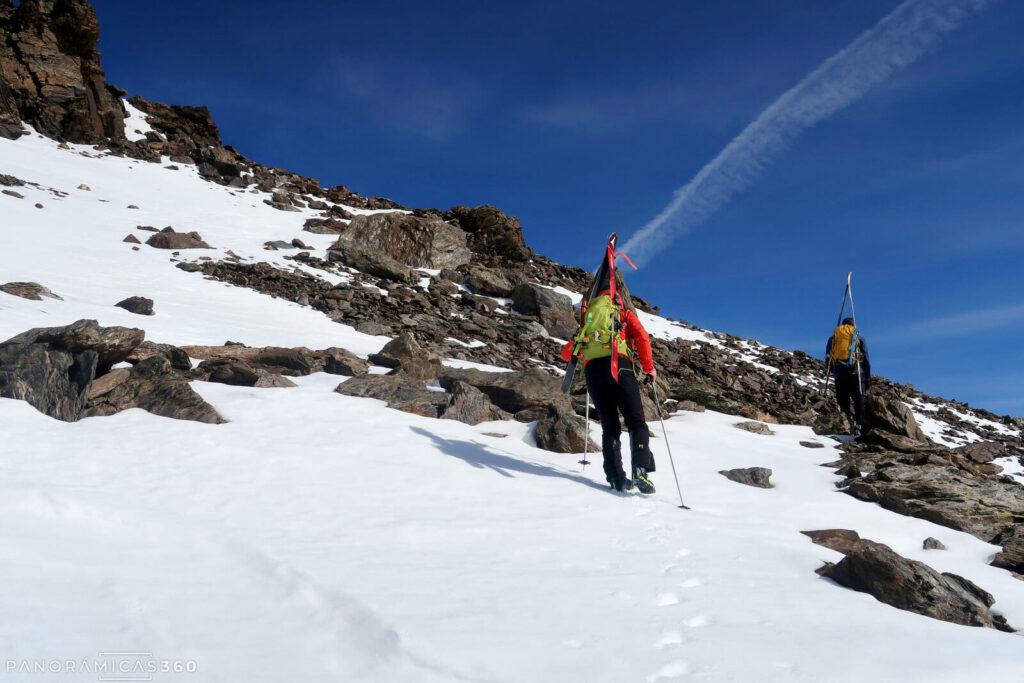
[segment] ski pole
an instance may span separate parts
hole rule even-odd
[[[652,381],[651,384],[653,389],[664,438],[667,452],[669,456],[674,478],[679,496],[680,502],[680,508],[687,509],[691,509],[684,504],[680,486],[667,434],[667,430],[665,426],[662,414],[663,410],[658,394],[656,382]]]
[[[584,454],[583,458],[580,462],[583,466],[582,470],[585,471],[585,466],[590,463],[587,458],[589,443],[589,409],[590,405],[589,394],[589,389],[585,396],[586,405],[585,410],[584,441]]]
[[[852,293],[852,288],[850,288],[849,277],[847,287],[849,291],[851,307],[851,313],[855,330],[854,339],[850,342],[853,346],[852,351],[857,370],[859,404],[863,403],[863,397],[864,393],[859,354],[857,354],[856,346],[859,342],[859,334],[856,333],[857,328],[854,304]],[[862,414],[859,419],[864,419]],[[857,425],[858,430],[861,425]]]

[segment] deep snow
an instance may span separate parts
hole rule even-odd
[[[1019,636],[936,621],[897,610],[818,577],[813,570],[839,554],[811,543],[799,530],[843,527],[888,544],[903,555],[970,578],[992,594],[1011,624],[1024,628],[1024,583],[985,563],[998,549],[960,532],[891,513],[835,491],[836,475],[819,464],[839,457],[833,443],[802,427],[774,426],[776,436],[754,435],[732,427],[742,419],[715,413],[680,413],[665,422],[689,511],[680,511],[660,424],[651,424],[659,492],[649,498],[609,493],[598,465],[581,472],[576,457],[533,448],[529,426],[509,421],[472,426],[388,410],[381,402],[335,394],[340,377],[319,374],[297,379],[297,389],[259,389],[192,383],[231,422],[211,425],[165,419],[138,410],[69,424],[49,419],[22,402],[0,398],[0,594],[3,661],[78,659],[100,652],[152,652],[154,657],[196,661],[196,674],[157,674],[154,680],[251,681],[921,681],[1018,680],[1024,656]],[[139,326],[154,342],[344,347],[364,356],[387,342],[332,322],[314,310],[180,271],[165,251],[121,242],[138,224],[200,232],[216,251],[295,266],[261,247],[266,240],[300,238],[323,250],[333,239],[299,231],[309,212],[281,213],[261,203],[267,197],[201,181],[194,169],[105,157],[83,146],[65,150],[35,135],[13,142],[0,140],[0,171],[57,191],[19,186],[25,200],[0,195],[0,281],[40,281],[65,299],[32,302],[0,293],[0,340],[35,326],[62,325],[87,316],[107,325]],[[770,467],[775,489],[752,489],[724,479],[717,470],[748,466]],[[713,336],[646,315],[642,321],[657,335],[680,334],[715,344]],[[131,294],[155,299],[156,316],[138,317],[112,305]],[[96,680],[95,674],[39,674],[11,680]],[[930,535],[944,542],[948,551],[924,551],[920,544]],[[820,440],[825,449],[801,448],[799,440]]]

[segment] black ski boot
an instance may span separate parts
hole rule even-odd
[[[622,476],[618,481],[609,481],[610,487],[614,490],[620,492],[628,492],[634,488],[634,482],[630,479],[624,476]]]
[[[649,430],[644,426],[630,430],[630,439],[633,482],[640,493],[645,494],[651,494],[655,492],[655,487],[648,474],[656,470],[654,460],[649,448]]]
[[[647,471],[643,468],[635,468],[633,472],[633,483],[641,494],[653,494],[656,490],[654,484],[650,479]]]

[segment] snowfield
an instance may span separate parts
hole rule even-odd
[[[658,492],[650,497],[609,493],[598,462],[582,471],[577,457],[536,449],[529,425],[501,421],[472,426],[392,411],[379,401],[336,394],[341,377],[318,374],[295,378],[298,388],[260,389],[194,382],[192,386],[230,422],[218,426],[160,418],[138,409],[70,424],[52,420],[23,402],[0,398],[0,599],[1,667],[26,662],[90,658],[101,652],[146,652],[159,659],[193,661],[196,673],[156,673],[156,681],[475,681],[484,682],[837,681],[1020,681],[1024,644],[1018,635],[945,623],[902,611],[818,577],[813,570],[841,555],[812,543],[800,530],[846,527],[940,571],[960,573],[991,593],[1011,625],[1024,629],[1024,583],[986,563],[999,548],[950,529],[892,513],[835,491],[836,475],[820,464],[839,459],[834,443],[802,427],[773,425],[774,437],[735,429],[742,418],[715,413],[681,413],[651,428]],[[300,231],[311,211],[281,212],[261,203],[266,196],[207,183],[193,169],[108,157],[34,136],[0,143],[0,171],[43,186],[15,188],[25,199],[0,194],[0,281],[38,281],[64,298],[29,301],[0,293],[0,340],[32,327],[66,325],[80,318],[146,329],[148,340],[171,343],[345,347],[365,357],[388,342],[332,322],[320,312],[175,269],[170,252],[121,242],[138,224],[200,232],[219,259],[226,251],[292,268],[263,242],[298,237],[321,250],[334,238]],[[755,489],[729,481],[718,470],[752,466],[772,468],[774,489]],[[715,344],[702,333],[644,314],[642,319],[655,336],[677,335]],[[133,294],[155,299],[156,316],[140,317],[112,305]],[[95,681],[96,673],[14,675],[9,680]],[[673,452],[688,510],[679,509],[666,447]],[[929,535],[948,546],[946,552],[921,549]],[[799,446],[801,439],[824,443],[822,450]]]

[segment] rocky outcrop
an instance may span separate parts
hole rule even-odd
[[[11,282],[0,285],[0,292],[4,292],[11,295],[30,300],[41,301],[45,297],[60,300],[64,300],[46,287],[34,282]]]
[[[462,230],[470,234],[468,245],[472,251],[485,257],[497,258],[513,262],[524,262],[530,258],[531,252],[526,245],[518,219],[507,216],[497,208],[490,206],[479,206],[471,209],[463,206],[457,206],[451,208],[450,215],[457,219]]]
[[[441,368],[441,361],[427,352],[410,333],[403,333],[398,337],[387,344],[378,352],[369,356],[370,361],[377,365],[392,368],[396,371],[400,371],[409,376],[421,380],[434,380],[438,375]]]
[[[559,339],[568,340],[574,336],[578,323],[573,313],[572,303],[568,296],[556,292],[546,287],[533,283],[524,283],[517,286],[512,292],[513,308],[524,315],[535,316],[550,335]]]
[[[154,300],[139,296],[132,296],[116,303],[115,306],[136,314],[149,316],[154,315]]]
[[[349,376],[366,374],[368,366],[366,362],[347,350],[333,347],[316,351],[303,347],[290,348],[282,347],[250,347],[239,344],[227,344],[223,346],[184,346],[179,350],[188,356],[204,361],[197,367],[196,379],[204,379],[215,367],[236,368],[242,377],[248,372],[258,376],[261,371],[274,375],[302,376],[317,372]],[[256,384],[249,384],[245,382],[226,382],[260,386]],[[218,378],[229,370],[219,371]]]
[[[359,215],[354,217],[331,250],[342,251],[354,245],[369,253],[386,255],[399,263],[414,268],[454,268],[470,262],[470,253],[463,230],[440,219],[430,219],[402,213],[382,213],[370,215]]]
[[[110,138],[123,138],[125,113],[119,99],[122,92],[106,83],[96,46],[99,38],[99,25],[94,9],[85,0],[23,0],[16,6],[9,0],[0,3],[0,137],[17,138],[21,133],[23,121],[47,136],[79,143],[98,143]]]
[[[158,349],[146,349],[152,353],[138,357],[131,370],[123,368],[112,369],[113,365],[130,358],[143,343],[143,330],[118,327],[103,328],[91,320],[82,320],[65,327],[32,329],[0,344],[0,396],[27,401],[41,412],[60,420],[73,421],[89,416],[106,415],[137,407],[162,416],[213,423],[224,422],[223,418],[189,386],[187,377],[174,367],[168,357]]]
[[[219,413],[191,388],[187,378],[174,371],[168,359],[155,354],[136,364],[129,370],[115,370],[116,378],[105,380],[101,377],[89,387],[89,402],[82,413],[82,417],[109,415],[131,408],[140,408],[156,415],[175,419],[190,420],[213,424],[226,423]]]
[[[402,373],[386,375],[365,375],[351,378],[338,385],[335,391],[341,395],[372,398],[385,401],[390,408],[426,417],[437,418],[441,416],[449,405],[449,396],[443,392],[435,392],[426,388],[425,383]]]
[[[469,384],[457,380],[450,384],[451,397],[448,405],[442,414],[441,418],[456,420],[470,425],[474,425],[484,422],[512,419],[511,415],[494,405],[484,393]]]
[[[760,467],[752,467],[750,468],[740,468],[728,470],[721,470],[719,473],[732,481],[749,486],[763,488],[774,488],[770,481],[770,476],[774,473],[771,469]]]
[[[843,553],[845,557],[838,563],[827,563],[817,572],[845,587],[870,594],[880,601],[889,605],[944,621],[970,626],[992,628],[1009,632],[1014,631],[1002,616],[992,613],[989,608],[995,603],[993,597],[969,580],[952,573],[940,573],[923,563],[902,557],[886,545],[859,538],[858,533],[848,530],[805,531],[815,542]]]
[[[912,413],[903,401],[903,397],[892,387],[881,387],[875,386],[865,396],[865,432],[863,436],[864,441],[893,449],[910,451],[931,445],[929,440],[919,427]]]
[[[180,233],[169,227],[156,233],[146,240],[146,244],[155,248],[172,250],[193,249],[208,249],[213,248],[203,240],[198,232]]]

